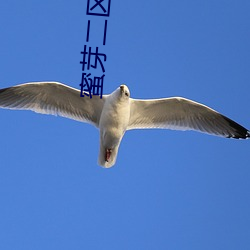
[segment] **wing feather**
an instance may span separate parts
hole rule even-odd
[[[33,82],[18,85],[10,88],[0,89],[0,107],[2,108],[24,110],[31,110],[39,113],[46,114],[57,115],[72,119],[83,122],[87,122],[99,127],[99,120],[106,97],[105,95],[101,100],[99,96],[92,96],[91,100],[88,96],[80,97],[80,90],[68,86],[57,82]]]
[[[156,99],[148,100],[130,99],[131,106],[130,117],[130,121],[128,126],[128,130],[133,129],[139,129],[158,128],[180,130],[194,130],[206,133],[225,137],[240,138],[244,138],[250,137],[250,133],[248,130],[237,123],[214,110],[202,104],[180,97],[174,97],[172,98]]]

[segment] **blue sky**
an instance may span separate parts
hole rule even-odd
[[[0,154],[0,248],[5,250],[20,249],[110,249],[228,249],[250,249],[250,190],[249,141],[226,139],[194,132],[185,132],[161,130],[136,130],[127,132],[121,144],[116,165],[110,169],[102,169],[97,164],[99,145],[98,131],[92,126],[63,118],[36,114],[28,111],[0,110],[1,127]],[[128,84],[132,98],[156,98],[174,96],[181,96],[201,102],[217,110],[246,127],[250,128],[249,99],[249,86],[250,48],[249,44],[250,2],[246,0],[174,1],[130,1],[112,0],[108,25],[106,46],[102,47],[100,31],[105,18],[101,17],[86,16],[87,1],[49,1],[13,0],[0,2],[0,67],[0,88],[32,81],[59,81],[78,89],[81,78],[80,51],[84,49],[88,18],[96,28],[91,30],[89,46],[100,46],[107,55],[104,93],[110,93],[122,83]]]

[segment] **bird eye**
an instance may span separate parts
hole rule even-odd
[[[128,96],[129,96],[128,92],[125,92],[125,95]]]

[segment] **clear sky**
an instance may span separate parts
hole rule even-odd
[[[9,250],[75,249],[148,249],[171,250],[250,249],[250,166],[249,161],[250,141],[227,139],[194,132],[185,132],[162,130],[136,130],[127,132],[121,144],[116,165],[110,169],[103,169],[97,165],[99,142],[98,130],[90,125],[63,118],[38,114],[28,111],[0,110],[1,131],[0,152],[0,249]],[[0,2],[0,88],[32,81],[59,81],[78,89],[81,78],[81,52],[86,44],[87,22],[89,18],[94,27],[91,31],[89,45],[101,47],[101,52],[106,53],[104,93],[109,94],[122,83],[128,84],[132,98],[153,98],[181,96],[203,103],[217,110],[246,127],[250,128],[249,70],[250,66],[250,17],[250,0],[171,1],[161,0],[130,1],[112,0],[108,24],[106,45],[102,47],[102,29],[105,17],[86,16],[87,0],[65,1],[45,0],[41,1],[21,0],[12,0]]]

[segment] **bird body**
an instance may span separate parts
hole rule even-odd
[[[130,98],[130,93],[127,85],[120,85],[114,92],[109,95],[103,95],[102,99],[98,96],[92,95],[92,98],[86,97],[80,97],[80,91],[66,85],[56,82],[32,82],[18,85],[10,88],[0,89],[0,108],[32,110],[38,113],[47,114],[58,115],[79,121],[89,123],[100,129],[100,147],[99,151],[98,164],[106,168],[112,167],[116,162],[119,146],[124,135],[127,130],[136,129],[146,129],[155,128],[181,130],[194,130],[223,137],[240,139],[245,139],[250,137],[250,131],[232,120],[212,109],[204,105],[185,98],[178,97],[144,100]]]
[[[115,91],[106,98],[102,113],[100,119],[99,125],[100,133],[100,141],[99,160],[98,164],[105,167],[109,167],[115,164],[119,146],[124,134],[126,131],[129,122],[130,114],[130,108],[129,97],[125,96],[126,95],[121,95],[121,91],[126,88],[124,85],[121,85],[121,88],[116,89]],[[109,157],[106,155],[110,153]]]

